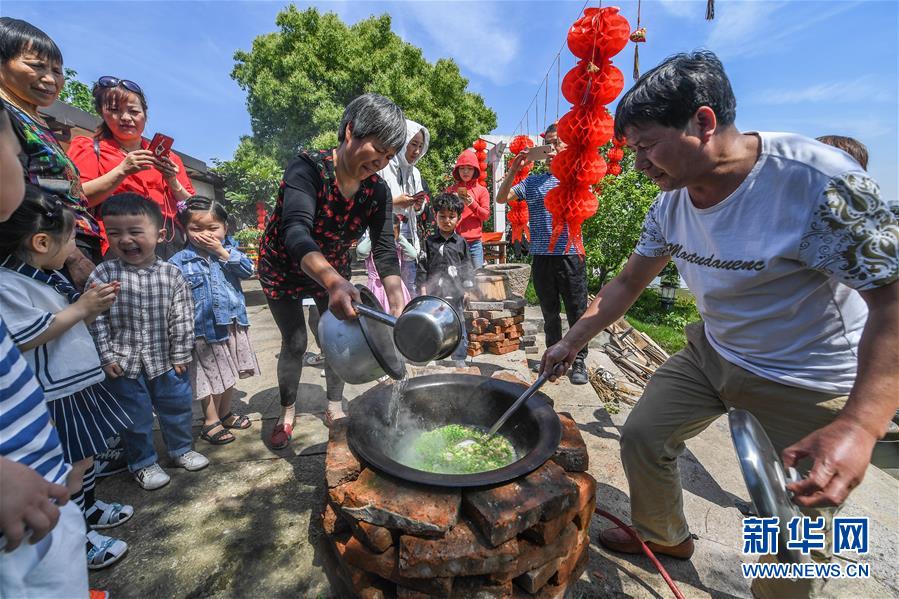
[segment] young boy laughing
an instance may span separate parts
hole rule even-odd
[[[158,489],[170,482],[170,476],[159,466],[153,443],[152,423],[155,410],[169,455],[175,464],[190,471],[199,470],[208,465],[208,459],[192,449],[191,412],[192,393],[187,372],[194,343],[194,311],[191,290],[179,269],[157,257],[155,248],[165,234],[162,215],[156,203],[137,194],[123,192],[108,199],[102,204],[102,215],[113,259],[101,263],[89,278],[88,285],[117,281],[121,285],[116,302],[110,310],[96,319],[91,328],[107,378],[107,387],[122,398],[129,399],[124,403],[134,425],[122,434],[128,466],[138,483],[146,490]]]

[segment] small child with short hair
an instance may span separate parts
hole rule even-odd
[[[868,160],[868,152],[866,146],[859,141],[851,137],[836,135],[827,135],[816,138],[816,140],[823,143],[837,148],[847,153],[859,163],[864,170],[867,170]]]
[[[463,322],[465,292],[473,287],[474,267],[468,244],[462,236],[455,230],[464,207],[463,201],[458,195],[449,193],[440,193],[432,201],[436,216],[438,231],[426,238],[416,274],[416,284],[420,293],[438,296],[450,302]],[[464,366],[468,345],[467,334],[463,325],[463,337],[451,358],[459,366]]]
[[[169,483],[170,477],[159,465],[153,443],[153,413],[155,409],[163,438],[174,464],[192,472],[208,466],[208,459],[192,449],[192,392],[188,376],[188,368],[194,345],[194,306],[190,287],[179,269],[156,256],[156,246],[164,237],[163,218],[158,204],[138,194],[123,193],[114,195],[103,203],[101,210],[113,259],[101,263],[89,278],[88,285],[116,282],[120,285],[116,301],[108,311],[97,318],[90,327],[108,380],[107,386],[122,399],[133,424],[122,433],[129,470],[144,489],[155,490]]]
[[[249,334],[249,324],[244,296],[240,281],[254,275],[253,262],[238,249],[228,234],[228,213],[224,205],[217,200],[195,194],[178,205],[178,217],[187,235],[189,245],[168,260],[180,269],[190,286],[195,306],[195,344],[190,369],[190,378],[194,396],[202,404],[205,422],[199,437],[212,445],[224,445],[237,439],[231,431],[251,428],[251,423],[247,415],[235,415],[230,408],[236,380],[259,374],[259,367]]]

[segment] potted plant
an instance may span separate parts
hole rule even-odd
[[[258,259],[258,247],[259,241],[264,232],[263,230],[253,227],[248,227],[238,231],[233,234],[233,238],[238,245],[238,248],[250,258],[255,264]]]

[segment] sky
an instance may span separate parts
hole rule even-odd
[[[737,125],[741,130],[790,131],[811,137],[835,133],[855,137],[867,145],[871,159],[869,168],[887,198],[897,197],[897,94],[899,66],[899,3],[894,0],[838,1],[716,1],[716,19],[705,21],[705,0],[645,0],[641,7],[641,25],[647,29],[647,42],[640,45],[640,66],[646,71],[672,53],[703,48],[716,52],[723,61],[737,97]],[[230,158],[241,136],[251,133],[245,94],[230,77],[235,50],[249,50],[255,36],[276,31],[275,16],[288,2],[127,2],[70,0],[57,2],[3,0],[0,14],[25,19],[47,32],[62,49],[66,66],[78,71],[79,79],[90,84],[104,74],[137,81],[145,91],[150,105],[146,136],[158,131],[174,137],[176,148],[202,160]],[[499,116],[495,134],[532,133],[556,117],[557,82],[555,60],[558,53],[562,77],[576,62],[564,44],[567,29],[579,15],[584,1],[478,1],[426,1],[390,2],[330,1],[296,4],[301,9],[311,5],[336,13],[348,24],[384,12],[391,14],[394,33],[422,49],[426,59],[454,58],[470,85]],[[633,44],[612,60],[626,75],[626,87],[632,84]],[[637,1],[605,3],[620,7],[623,15],[636,27]],[[570,107],[562,97],[558,112],[563,115]],[[536,96],[537,116],[531,103]],[[548,71],[548,92],[543,86]]]

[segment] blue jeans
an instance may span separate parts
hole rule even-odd
[[[464,360],[467,358],[468,340],[464,317],[464,308],[462,300],[458,301],[451,301],[462,323],[462,337],[458,345],[449,358],[455,360]]]
[[[411,260],[404,256],[401,268],[401,278],[412,298],[416,297],[418,294],[415,284],[417,269],[417,263],[415,260]]]
[[[116,394],[133,424],[121,434],[124,444],[126,460],[130,471],[135,472],[159,461],[153,443],[153,414],[155,410],[169,457],[176,458],[192,448],[192,391],[187,372],[179,376],[171,369],[165,373],[149,380],[143,375],[136,379],[124,377],[107,378],[106,387]]]
[[[484,264],[484,253],[482,241],[478,240],[467,242],[472,260],[475,269],[480,269]]]

